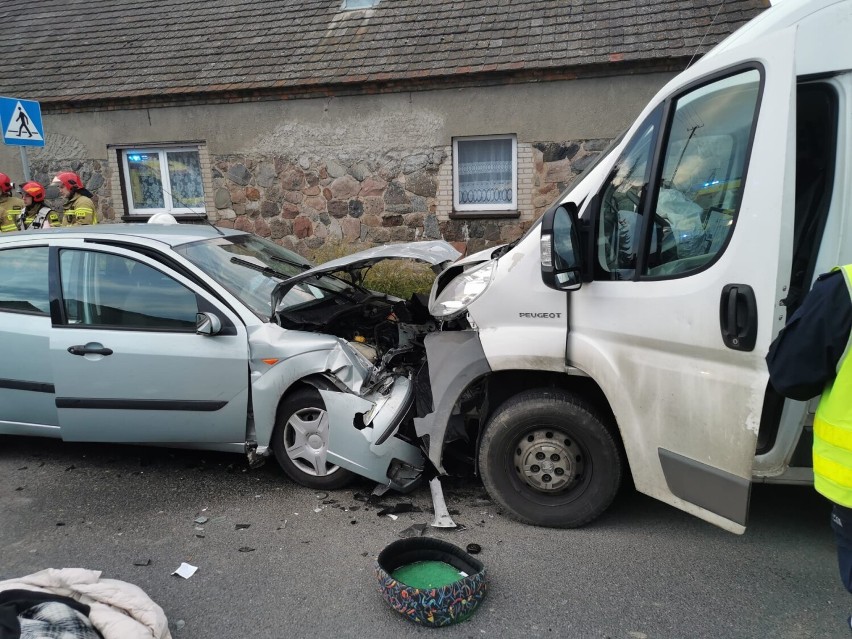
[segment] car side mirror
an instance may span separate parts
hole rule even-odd
[[[577,212],[574,204],[567,204],[548,211],[543,218],[540,242],[541,273],[544,284],[553,289],[565,291],[578,290],[582,284],[582,257],[579,236],[577,229]]]
[[[211,336],[216,335],[222,330],[222,324],[220,318],[215,314],[208,312],[205,312],[196,314],[196,333],[202,335]]]

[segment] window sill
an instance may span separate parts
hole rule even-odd
[[[449,219],[512,219],[520,217],[520,211],[516,210],[496,211],[455,211],[455,210],[449,213]]]
[[[178,223],[187,222],[207,222],[209,218],[206,214],[180,214],[174,216]],[[153,215],[145,215],[135,214],[133,215],[125,215],[121,217],[121,222],[132,223],[146,223]]]

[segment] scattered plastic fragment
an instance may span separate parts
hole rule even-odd
[[[251,524],[240,523],[236,524],[235,525],[235,530],[249,529],[250,525]]]
[[[182,630],[185,626],[186,622],[183,620],[179,620],[175,623],[175,627],[177,631],[178,631]]]
[[[65,526],[65,523],[60,521],[56,523],[56,526]]]
[[[394,514],[387,514],[387,518],[388,517],[395,521],[398,519],[398,516]]]
[[[204,524],[209,521],[209,518],[205,516],[198,516],[194,521],[194,523],[199,524]]]
[[[322,512],[323,509],[319,507],[317,507],[313,509],[313,512],[317,513]]]
[[[381,516],[393,514],[399,514],[415,512],[422,512],[422,509],[410,503],[398,503],[394,506],[386,507],[379,511],[376,515]]]
[[[413,524],[413,525],[403,530],[399,533],[399,537],[404,538],[414,537],[418,537],[422,536],[427,528],[427,524]]]
[[[478,554],[480,553],[482,549],[480,545],[475,543],[471,543],[466,546],[466,551],[470,554]]]
[[[199,568],[185,562],[182,562],[178,569],[177,569],[170,574],[177,575],[185,579],[190,578]]]
[[[151,564],[151,560],[149,559],[138,559],[133,562],[134,567],[135,566],[147,566]]]
[[[245,546],[239,548],[238,551],[239,552],[243,553],[248,552],[254,552],[256,548]]]
[[[315,494],[315,498],[319,500],[327,499],[328,497],[329,496],[327,492],[319,492]]]

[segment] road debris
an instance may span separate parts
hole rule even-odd
[[[152,563],[150,559],[138,559],[133,562],[134,567],[135,566],[148,566]]]
[[[187,579],[194,575],[198,568],[197,566],[194,566],[183,561],[180,566],[170,574],[177,575],[185,579]]]
[[[204,524],[209,521],[209,518],[205,516],[198,516],[194,521],[194,523],[199,524],[199,525]]]
[[[401,531],[398,536],[402,538],[419,537],[423,535],[428,526],[427,524],[413,524],[413,525]]]
[[[247,529],[249,528],[251,524],[242,523],[239,523],[235,524],[235,530],[240,530]]]

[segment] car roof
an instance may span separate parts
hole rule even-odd
[[[77,238],[114,239],[118,236],[155,240],[171,246],[175,246],[219,236],[227,236],[246,235],[244,231],[216,227],[211,224],[162,224],[128,223],[114,224],[104,223],[96,225],[52,228],[12,233],[0,235],[0,243],[6,238],[22,238],[34,235],[45,236],[65,236]]]

